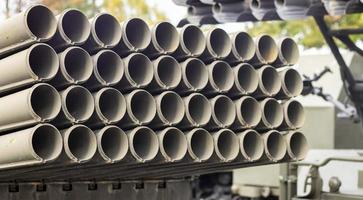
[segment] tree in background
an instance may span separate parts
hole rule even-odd
[[[310,18],[304,20],[284,21],[258,22],[248,27],[248,32],[255,36],[261,33],[265,33],[270,34],[276,36],[289,36],[293,37],[302,45],[307,48],[315,47],[319,48],[323,46],[325,42],[313,18],[309,17]],[[329,26],[337,28],[359,28],[363,27],[363,14],[354,14],[341,17],[326,16],[325,19]],[[363,41],[363,35],[353,35],[351,37],[353,41]]]
[[[154,6],[146,2],[148,0],[28,0],[24,1],[20,0],[5,0],[5,16],[8,17],[12,14],[20,12],[24,9],[31,4],[35,3],[39,3],[43,4],[47,6],[57,14],[63,10],[70,7],[77,8],[84,12],[88,17],[92,17],[96,13],[104,11],[109,13],[115,16],[118,20],[122,21],[130,17],[140,17],[152,24],[159,21],[166,20],[166,16],[158,9]]]

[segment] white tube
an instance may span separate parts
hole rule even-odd
[[[203,93],[208,96],[211,95],[223,93],[226,93],[233,87],[234,83],[234,76],[233,71],[231,67],[227,62],[223,61],[215,61],[208,65],[207,64],[208,72],[208,79],[209,81],[207,85],[203,90]]]
[[[232,49],[230,53],[226,59],[227,62],[231,64],[232,63],[246,62],[252,59],[255,54],[256,50],[256,47],[253,38],[246,32],[237,32],[231,36],[232,45]]]
[[[252,97],[248,96],[245,96],[235,101],[237,117],[235,122],[232,126],[233,128],[231,129],[236,130],[241,130],[253,128],[257,126],[261,119],[262,114],[261,107],[257,100]]]
[[[306,156],[308,152],[309,149],[307,139],[301,132],[290,132],[285,135],[284,136],[285,139],[287,144],[287,153],[290,158],[294,161],[298,161],[303,160]]]
[[[234,67],[233,66],[234,78],[234,85],[230,91],[229,91],[228,95],[233,98],[237,98],[242,96],[251,94],[255,92],[257,90],[259,82],[259,79],[257,71],[253,68],[253,66],[247,63],[241,63]]]
[[[47,163],[55,160],[61,154],[62,150],[62,138],[58,130],[53,126],[49,124],[39,124],[34,127],[15,132],[0,136],[0,148],[1,152],[3,152],[0,156],[0,169],[8,169],[12,168],[30,166],[34,165]]]
[[[208,160],[213,155],[214,149],[214,145],[213,138],[209,132],[204,129],[200,128],[196,128],[186,133],[186,136],[188,144],[188,153],[191,158],[194,162],[204,162]]]
[[[297,96],[300,95],[303,89],[303,81],[301,76],[298,71],[292,68],[289,68],[279,72],[280,77],[281,81],[281,88],[279,92],[276,96],[276,98],[281,99],[292,98]]]
[[[95,131],[96,139],[97,137],[98,154],[102,159],[103,160],[108,163],[114,163],[119,162],[124,159],[128,152],[129,146],[128,139],[126,133],[122,130],[116,126],[110,125],[112,126],[106,126],[103,128],[99,130]]]
[[[278,67],[295,65],[298,61],[300,56],[299,53],[299,49],[297,44],[292,38],[286,37],[280,40],[278,44],[278,56],[276,60],[273,64],[273,66]]]
[[[172,91],[166,91],[155,97],[156,103],[156,108],[157,114],[152,122],[150,123],[150,127],[155,128],[153,129],[169,126],[173,126],[179,123],[180,123],[183,118],[185,113],[185,109],[183,99],[176,93]]]
[[[212,116],[209,122],[206,127],[208,130],[212,130],[222,128],[227,128],[231,126],[235,120],[236,116],[236,108],[234,102],[228,97],[224,95],[219,95],[209,100],[211,101],[210,102],[212,110]]]
[[[283,108],[276,99],[271,98],[267,98],[259,102],[261,106],[262,112],[262,117],[260,123],[257,127],[258,130],[273,129],[279,127],[282,123],[284,119]]]
[[[299,102],[293,99],[290,99],[282,104],[283,110],[283,114],[284,118],[283,122],[280,127],[280,129],[285,130],[289,130],[302,128],[303,124],[304,126],[305,118],[305,113],[303,105]]]
[[[56,89],[51,86],[47,84],[41,83],[42,84],[37,84],[28,89],[23,90],[19,92],[8,95],[0,98],[0,113],[4,113],[3,114],[0,119],[0,132],[28,126],[38,123],[43,122],[48,122],[52,120],[57,116],[60,111],[61,107],[61,100],[59,94]]]
[[[132,52],[138,52],[142,51],[147,48],[151,41],[151,33],[149,28],[146,22],[143,20],[139,18],[130,18],[122,23],[121,28],[121,32],[122,36],[120,42],[113,49],[114,51],[122,57],[127,55],[131,53]]]
[[[204,35],[200,28],[194,25],[190,24],[184,26],[180,29],[179,34],[180,40],[178,49],[171,55],[178,60],[181,60],[190,57],[197,57],[201,55],[205,49],[206,47],[206,40]]]
[[[239,154],[239,143],[237,135],[232,131],[228,129],[222,129],[212,134],[214,141],[214,150],[219,160],[223,162],[230,162],[236,159]]]
[[[148,162],[152,160],[157,156],[159,149],[159,145],[158,138],[154,131],[153,132],[150,128],[143,126],[139,126],[127,132],[127,134],[129,141],[130,152],[133,157],[136,161],[137,162],[142,162],[140,163]]]
[[[25,86],[40,82],[48,81],[54,78],[59,68],[59,64],[56,52],[47,44],[39,43],[40,44],[35,44],[30,47],[29,48],[9,56],[0,60],[0,67],[1,71],[0,76],[0,94],[8,93]]]
[[[91,57],[88,52],[83,49],[79,47],[70,47],[58,54],[59,59],[60,67],[55,78],[50,81],[51,84],[58,88],[63,88],[70,85],[75,84],[81,84],[87,81],[91,77],[93,70],[93,63]]]
[[[183,132],[178,129],[174,127],[169,127],[157,133],[158,137],[160,146],[160,152],[165,160],[165,162],[176,162],[182,160],[185,156],[187,152],[188,148],[188,144],[186,138],[186,137]]]
[[[185,62],[180,63],[182,68],[182,79],[179,85],[176,89],[177,92],[181,94],[187,94],[192,92],[196,92],[200,91],[206,87],[208,83],[208,70],[205,64],[200,60],[196,58],[190,58],[184,61]]]
[[[277,45],[275,41],[271,36],[267,35],[262,35],[258,37],[255,39],[256,51],[254,57],[248,62],[252,65],[255,66],[259,66],[272,63],[277,59],[278,55],[278,49]]]
[[[87,17],[79,10],[74,8],[70,8],[63,11],[57,17],[58,22],[57,24],[58,26],[57,31],[50,41],[47,41],[49,45],[58,50],[63,49],[69,46],[74,45],[80,45],[86,42],[90,34],[91,28],[90,24]]]
[[[200,59],[206,62],[209,62],[216,59],[223,59],[227,57],[230,54],[232,47],[231,41],[228,35],[223,29],[218,28],[214,28],[212,29],[206,33],[206,47],[204,51],[200,57]]]
[[[263,156],[264,152],[264,147],[263,140],[259,133],[254,130],[250,129],[249,129],[237,134],[239,138],[240,146],[240,150],[244,160],[246,160],[250,162],[253,162],[258,160]]]
[[[287,152],[287,147],[286,142],[284,138],[278,131],[272,130],[262,134],[262,136],[264,144],[265,155],[267,158],[268,159],[273,162],[277,162],[283,159],[285,156]]]
[[[275,68],[269,65],[264,65],[264,66],[257,70],[259,78],[259,81],[258,88],[253,95],[255,98],[272,97],[276,95],[280,90],[282,86],[281,79],[278,73]]]

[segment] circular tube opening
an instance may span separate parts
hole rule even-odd
[[[70,9],[66,11],[65,11],[61,19],[61,28],[64,34],[71,42],[71,43],[80,44],[84,43],[88,38],[90,34],[90,24],[87,17],[80,11],[75,9]]]
[[[234,78],[233,71],[231,67],[228,63],[221,61],[217,61],[211,64],[211,74],[210,79],[209,79],[212,84],[210,85],[214,86],[217,91],[221,93],[225,93],[229,91],[233,86],[234,82]]]
[[[57,24],[56,19],[51,10],[50,10],[46,7],[41,5],[37,5],[28,9],[26,16],[26,24],[31,33],[36,37],[42,40],[47,40],[51,38],[55,33],[57,29]]]
[[[139,124],[146,124],[152,121],[156,113],[156,106],[155,101],[152,95],[146,91],[142,90],[135,90],[132,94],[129,102],[130,106],[130,111],[129,113],[137,120]]]
[[[111,88],[104,88],[101,92],[99,96],[98,101],[96,104],[96,108],[97,110],[97,105],[102,116],[110,123],[115,123],[121,120],[124,116],[126,112],[126,102],[124,97],[118,90]]]
[[[277,7],[281,7],[285,5],[285,0],[275,0],[275,4]]]
[[[83,49],[79,47],[72,47],[67,50],[65,55],[64,56],[64,62],[61,66],[61,70],[65,73],[65,75],[75,83],[81,83],[85,82],[91,77],[93,70],[93,63],[91,58],[89,54]]]
[[[265,142],[265,150],[268,157],[273,161],[278,161],[284,158],[285,154],[286,154],[287,148],[286,143],[283,137],[279,132],[275,131],[271,131],[271,132],[265,134],[268,134],[267,138]]]
[[[169,91],[164,93],[163,92],[159,105],[159,112],[162,117],[168,124],[169,125],[173,125],[177,124],[183,119],[185,112],[184,104],[182,99],[178,94],[174,92]]]
[[[182,35],[180,43],[185,46],[185,48],[189,51],[191,56],[198,56],[202,54],[205,49],[206,45],[206,42],[205,37],[202,31],[197,26],[191,25],[187,25],[181,33]]]
[[[95,20],[94,29],[97,38],[106,46],[113,46],[117,45],[121,38],[121,28],[116,18],[109,14],[104,13],[98,15]]]
[[[197,59],[191,59],[187,61],[186,62],[183,77],[184,80],[190,88],[194,91],[199,91],[206,87],[206,86],[208,82],[208,71],[206,66],[201,60]]]
[[[107,85],[114,85],[120,81],[123,76],[124,72],[124,68],[123,63],[121,59],[115,52],[109,50],[105,50],[100,52],[99,56],[97,58],[95,70],[96,78],[100,79],[102,84]]]
[[[42,119],[42,121],[48,121],[53,119],[57,116],[61,109],[61,101],[60,96],[57,90],[51,86],[47,84],[38,84],[34,86],[33,85],[33,90],[31,91],[30,102],[31,107],[33,111],[38,117]]]
[[[62,142],[62,138],[59,132],[54,126],[47,124],[41,124],[43,125],[38,125],[34,130],[31,141],[32,143],[32,148],[35,154],[39,157],[45,161],[53,160],[57,158],[61,153],[63,145]]]
[[[185,136],[183,132],[176,128],[168,128],[165,130],[165,134],[161,139],[161,144],[160,149],[166,156],[171,162],[176,161],[183,159],[187,151],[187,141]]]
[[[288,70],[284,73],[283,80],[283,85],[285,90],[286,88],[286,92],[293,97],[300,95],[303,89],[303,81],[300,75],[296,70],[292,69],[286,69]]]
[[[275,61],[277,59],[278,55],[278,48],[276,43],[272,37],[267,35],[264,35],[260,37],[257,42],[258,42],[256,51],[266,63],[271,63]]]
[[[123,159],[127,153],[128,151],[128,139],[126,134],[119,128],[115,126],[111,126],[107,128],[106,129],[102,135],[101,140],[101,150],[108,160],[111,160],[111,162],[119,161]]]
[[[235,133],[230,130],[226,129],[224,129],[219,131],[219,136],[217,137],[217,141],[215,146],[217,155],[225,162],[228,162],[233,160],[238,156],[239,152],[239,145],[238,138],[235,134]]]
[[[146,22],[139,18],[133,18],[125,22],[124,35],[123,39],[128,41],[125,43],[129,43],[131,46],[131,48],[133,48],[137,50],[143,50],[149,46],[151,39],[151,35],[150,30]]]
[[[197,130],[192,130],[192,134],[189,143],[190,141],[189,148],[190,154],[197,160],[202,162],[207,160],[212,156],[214,149],[213,139],[211,135],[206,130],[202,129],[195,129]]]
[[[201,126],[206,125],[209,121],[211,117],[211,107],[209,102],[207,98],[204,96],[200,94],[192,94],[187,105],[187,109],[186,111],[189,116],[189,120],[196,126]]]
[[[86,88],[79,86],[71,86],[66,93],[64,101],[65,101],[65,105],[64,106],[65,112],[72,121],[79,122],[83,122],[89,119],[92,115],[94,111],[94,100],[92,95]]]
[[[273,96],[275,95],[280,91],[281,87],[281,80],[276,69],[270,66],[265,66],[267,67],[260,69],[262,70],[261,79],[261,89],[266,93],[268,94],[265,94],[269,96]]]
[[[159,150],[159,146],[158,139],[156,135],[150,128],[144,127],[139,127],[133,132],[134,134],[130,143],[131,151],[137,160],[141,161],[142,162],[149,161],[155,158]]]
[[[97,147],[96,138],[92,130],[85,126],[81,125],[77,125],[76,127],[73,127],[68,136],[67,141],[66,141],[68,145],[65,145],[65,148],[67,148],[72,157],[78,161],[79,162],[87,161],[91,159],[94,155],[97,150]]]
[[[255,53],[256,49],[255,44],[253,39],[248,33],[244,32],[240,32],[235,35],[233,43],[233,47],[235,51],[240,57],[243,60],[241,61],[246,61],[252,59]]]
[[[300,132],[294,132],[290,138],[290,139],[288,142],[288,151],[292,159],[300,160],[304,159],[308,151],[308,143],[306,137]]]
[[[285,114],[286,121],[294,127],[292,128],[300,128],[303,126],[305,119],[304,108],[300,102],[293,100],[288,102],[287,103],[287,107],[284,114]]]
[[[148,85],[152,81],[153,77],[153,64],[150,60],[149,58],[144,55],[139,53],[134,53],[136,54],[131,54],[126,66],[126,72],[128,76],[136,85],[136,87],[144,87]]]
[[[232,100],[228,97],[223,95],[220,95],[216,97],[214,102],[213,105],[213,110],[212,115],[215,121],[223,128],[228,127],[232,125],[235,119],[236,115],[236,111],[235,106]]]
[[[286,61],[287,63],[285,64],[289,65],[293,65],[297,63],[299,59],[299,51],[298,46],[294,40],[290,38],[285,38],[281,43],[280,51],[282,56]]]
[[[32,46],[29,52],[28,59],[28,64],[29,68],[34,75],[40,80],[48,80],[54,77],[58,71],[59,66],[59,62],[58,57],[55,51],[49,46],[45,44],[37,44]]]
[[[244,132],[243,132],[240,138],[240,146],[242,155],[248,160],[250,161],[254,161],[258,160],[262,157],[264,152],[264,148],[263,141],[259,133],[254,130],[248,130]]]
[[[269,98],[264,101],[266,102],[262,104],[263,108],[262,107],[263,112],[262,117],[264,120],[263,120],[267,126],[271,126],[268,128],[274,128],[278,127],[282,124],[283,120],[283,109],[281,105],[274,99]]]
[[[160,81],[160,82],[164,87],[166,89],[172,89],[176,87],[177,87],[181,80],[182,75],[181,72],[181,68],[178,62],[173,57],[169,56],[164,56],[160,58],[160,59],[156,64],[156,69],[155,78]]]
[[[179,35],[177,30],[171,23],[167,22],[162,22],[157,25],[156,25],[154,34],[155,40],[156,41],[158,46],[166,53],[171,53],[175,51],[178,48],[179,44]]]
[[[256,91],[258,87],[258,74],[256,70],[250,65],[246,63],[243,63],[234,68],[236,74],[235,83],[236,81],[237,88],[246,94],[250,94]]]
[[[246,97],[242,99],[241,99],[237,107],[237,115],[240,119],[240,122],[248,127],[253,127],[257,126],[261,119],[262,114],[261,107],[257,100],[251,97]]]
[[[232,45],[231,46],[231,41],[228,34],[222,29],[216,28],[211,31],[210,36],[208,41],[210,45],[210,50],[214,52],[215,56],[218,58],[224,58],[228,56],[231,51]]]

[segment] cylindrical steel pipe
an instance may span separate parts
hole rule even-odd
[[[231,36],[232,48],[231,52],[225,60],[229,63],[231,64],[243,62],[247,62],[253,58],[255,54],[256,50],[256,47],[253,39],[248,33],[244,32],[239,32],[237,33],[236,33]]]
[[[228,95],[233,98],[238,98],[242,96],[251,94],[255,92],[257,90],[259,82],[259,77],[257,72],[253,67],[253,66],[247,63],[241,63],[234,67],[233,66],[234,78],[234,84],[232,88],[229,92]]]
[[[100,127],[106,125],[115,124],[121,120],[125,116],[126,112],[126,101],[124,96],[117,90],[113,88],[107,87],[93,93],[95,105],[94,113],[86,123],[90,128]]]
[[[114,52],[110,50],[102,50],[93,56],[92,55],[93,61],[93,73],[88,81],[83,85],[92,91],[108,86],[113,86],[120,82],[124,74],[124,66],[123,62],[119,56]]]
[[[215,61],[208,65],[207,64],[208,74],[208,79],[209,81],[207,85],[202,91],[206,96],[213,95],[222,93],[226,93],[233,87],[234,83],[234,76],[233,71],[231,67],[227,62],[223,61]]]
[[[0,60],[0,67],[1,71],[0,76],[0,93],[4,94],[31,84],[39,82],[47,81],[55,77],[57,72],[59,68],[59,64],[57,55],[55,51],[48,45],[41,43],[33,45],[27,49],[9,56]]]
[[[127,134],[129,142],[129,150],[131,154],[131,155],[136,162],[142,162],[140,163],[148,162],[154,159],[157,155],[159,151],[159,144],[158,137],[155,133],[154,131],[147,127],[143,126],[139,126],[129,131],[127,131]]]
[[[178,123],[178,127],[183,130],[188,129],[190,129],[194,127],[202,127],[206,125],[210,120],[212,113],[212,111],[210,103],[207,98],[203,95],[199,93],[193,93],[188,96],[183,98],[185,106],[185,115],[183,119],[179,125]]]
[[[227,57],[230,53],[232,48],[232,44],[229,35],[222,29],[218,28],[214,28],[212,29],[206,33],[206,47],[204,51],[200,56],[200,59],[206,62],[210,62],[216,59],[223,59]]]
[[[62,150],[62,138],[58,130],[53,126],[49,124],[39,124],[34,127],[15,132],[0,136],[0,148],[1,152],[3,152],[0,156],[0,169],[6,169],[29,166],[46,163],[53,161],[61,154]]]
[[[143,54],[139,53],[133,53],[123,59],[125,68],[123,77],[121,80],[115,87],[119,89],[120,91],[125,92],[138,88],[144,88],[146,87],[152,82],[153,78],[153,64],[148,57]]]
[[[210,102],[212,111],[212,115],[210,120],[206,127],[207,130],[213,130],[223,128],[227,128],[231,126],[235,120],[236,116],[236,108],[234,102],[228,97],[224,95],[219,95],[209,100],[211,101]]]
[[[249,62],[252,66],[258,67],[262,65],[269,64],[273,63],[276,60],[278,56],[278,49],[277,45],[275,41],[271,36],[267,35],[262,35],[258,37],[257,37],[255,41],[256,49],[255,55],[253,57]]]
[[[171,56],[165,55],[161,56],[156,59],[151,62],[153,62],[154,76],[153,80],[147,88],[151,93],[158,93],[167,90],[171,90],[175,88],[179,85],[182,78],[182,72],[181,67],[177,60]]]
[[[287,144],[287,154],[291,160],[292,159],[294,161],[298,161],[303,160],[308,152],[308,143],[306,137],[300,132],[290,132],[285,135],[284,136],[285,139]]]
[[[175,26],[168,22],[163,21],[165,22],[160,22],[153,26],[151,30],[151,41],[147,48],[143,52],[150,57],[155,57],[166,54],[170,54],[174,52],[178,48],[179,44],[179,34]]]
[[[281,81],[281,88],[279,92],[276,96],[277,99],[283,99],[292,98],[297,96],[300,95],[304,87],[302,78],[298,71],[292,68],[288,68],[286,69],[279,72],[279,73]]]
[[[0,58],[2,58],[25,47],[38,42],[45,42],[52,38],[56,32],[57,28],[57,24],[56,19],[52,12],[47,7],[40,5],[32,5],[26,10],[7,19],[0,22],[0,33],[1,37],[0,42]]]
[[[62,110],[52,123],[59,127],[65,128],[63,127],[73,124],[82,123],[88,120],[93,114],[95,105],[93,97],[91,93],[85,88],[81,86],[77,85],[73,85],[60,92],[62,105]]]
[[[284,114],[283,108],[276,99],[271,98],[267,98],[259,102],[261,106],[262,112],[262,117],[260,122],[256,128],[256,129],[260,130],[273,129],[279,127],[282,123],[284,119]]]
[[[91,77],[93,70],[93,64],[92,59],[88,52],[83,49],[79,47],[70,47],[58,54],[60,66],[56,76],[49,82],[53,85],[58,88],[63,88],[73,84],[81,84],[87,81]]]
[[[214,149],[214,143],[213,138],[209,132],[202,128],[196,128],[186,133],[186,136],[188,144],[188,154],[192,161],[195,162],[204,162],[208,160],[213,155]]]
[[[30,126],[30,125],[42,122],[48,122],[52,120],[57,116],[61,109],[61,99],[57,90],[53,87],[44,83],[40,83],[42,84],[37,84],[29,88],[0,98],[0,113],[3,113],[0,120],[0,132]]]
[[[157,129],[168,126],[173,126],[179,123],[180,123],[183,118],[185,113],[185,109],[183,99],[176,93],[172,91],[166,91],[155,97],[157,114],[153,120],[150,124],[150,125],[153,129]]]
[[[106,13],[98,13],[90,20],[91,28],[91,33],[88,38],[86,42],[81,46],[88,51],[88,52],[93,53],[105,48],[111,48],[117,45],[119,42],[121,38],[121,28],[116,18],[110,14]]]
[[[116,126],[110,125],[112,126],[106,126],[101,129],[95,131],[95,133],[97,140],[97,153],[98,151],[97,157],[102,161],[100,162],[110,163],[114,163],[122,161],[124,159],[128,152],[129,147],[128,138],[125,132]]]
[[[305,114],[303,105],[299,102],[293,99],[290,99],[290,100],[283,102],[282,106],[283,108],[283,113],[284,119],[280,127],[278,127],[282,130],[290,130],[297,129],[301,128],[304,124],[305,120]]]
[[[281,79],[278,73],[275,68],[269,65],[265,65],[260,68],[257,71],[259,77],[259,81],[257,90],[253,93],[253,96],[258,99],[266,97],[272,97],[276,95],[280,90],[282,86]]]
[[[154,118],[156,114],[156,104],[153,96],[148,92],[144,90],[138,89],[137,89],[128,94],[125,95],[126,101],[126,110],[127,110],[126,114],[123,118],[118,124],[118,126],[124,129],[128,129],[137,126],[149,124]]]
[[[206,87],[208,83],[208,70],[205,64],[200,60],[196,58],[190,58],[181,63],[182,71],[182,79],[179,85],[176,89],[181,95],[200,91]]]
[[[228,129],[222,129],[212,134],[214,142],[214,151],[218,159],[222,162],[230,162],[236,159],[239,154],[240,147],[237,135],[232,131]]]
[[[79,10],[74,8],[70,8],[61,12],[57,17],[58,22],[57,25],[57,31],[53,37],[47,43],[57,50],[61,50],[69,46],[74,45],[81,45],[86,42],[89,36],[91,31],[91,27],[87,17]]]
[[[232,130],[241,130],[253,128],[257,126],[261,120],[262,114],[261,106],[260,105],[257,100],[252,97],[248,96],[244,96],[239,99],[234,101],[236,106],[236,113],[237,113],[235,122],[232,126]]]
[[[272,130],[262,134],[263,142],[264,143],[265,157],[269,160],[273,162],[277,162],[283,159],[285,156],[287,152],[287,147],[286,142],[283,135],[277,131],[276,130]]]
[[[180,60],[187,59],[185,58],[192,57],[197,57],[201,55],[205,49],[206,47],[206,40],[204,35],[200,28],[194,25],[190,24],[189,24],[182,27],[179,32],[179,46],[177,49],[172,55],[175,59]]]
[[[237,134],[238,138],[239,138],[240,150],[241,153],[243,158],[241,159],[251,162],[257,161],[258,160],[263,156],[264,152],[264,147],[263,140],[259,133],[254,130],[250,129],[249,129]]]
[[[185,156],[187,152],[188,148],[188,145],[186,137],[183,132],[178,129],[174,127],[169,127],[164,129],[157,133],[159,141],[160,147],[160,152],[166,163],[167,162],[176,162],[182,160]]]
[[[297,44],[292,38],[286,37],[280,40],[277,45],[278,47],[278,56],[276,60],[273,64],[274,67],[278,67],[295,65],[298,61],[300,56],[299,51],[298,45]]]
[[[121,28],[121,32],[122,36],[120,41],[113,49],[114,51],[122,57],[126,56],[131,53],[134,52],[138,52],[142,51],[147,48],[151,41],[151,33],[149,28],[146,22],[143,20],[139,18],[130,18],[122,23]]]

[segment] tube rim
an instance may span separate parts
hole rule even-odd
[[[182,77],[182,71],[181,67],[179,63],[174,57],[168,55],[164,55],[159,57],[155,60],[151,62],[155,63],[154,64],[154,77],[156,81],[159,85],[161,85],[164,90],[170,90],[175,88],[180,84]],[[179,72],[177,76],[172,80],[177,80],[172,84],[167,85],[163,80],[162,81],[159,75],[158,70],[163,59],[169,59],[177,66],[179,70],[177,71]]]
[[[138,125],[144,125],[149,124],[153,120],[155,116],[157,111],[156,107],[156,103],[154,98],[148,91],[141,89],[138,89],[134,90],[126,96],[126,109],[128,114],[132,121],[136,123]],[[131,101],[135,94],[141,92],[150,97],[150,100],[152,100],[152,107],[150,108],[152,113],[154,113],[152,117],[151,117],[147,120],[141,121],[136,117],[132,110]]]
[[[196,127],[200,127],[205,125],[209,122],[212,115],[212,112],[209,101],[205,96],[199,93],[193,93],[188,96],[184,98],[185,108],[185,115],[188,120],[192,125],[192,126]],[[207,118],[205,121],[201,122],[196,122],[191,115],[189,111],[189,104],[192,98],[197,96],[204,100],[203,104],[204,103],[207,103],[208,105],[205,115],[207,115],[208,120]]]
[[[156,104],[159,106],[156,106],[156,111],[158,116],[161,120],[164,123],[168,126],[172,126],[178,124],[182,121],[185,114],[185,108],[183,100],[180,95],[173,91],[166,91],[157,96],[156,100]],[[182,109],[179,113],[180,115],[179,119],[175,120],[177,121],[172,122],[167,119],[166,118],[163,113],[161,109],[161,103],[163,99],[166,95],[170,95],[171,94],[175,96],[178,100],[180,104]]]
[[[201,55],[204,51],[206,47],[206,39],[202,31],[197,26],[190,24],[183,26],[179,33],[180,37],[180,45],[184,52],[186,52],[186,54],[192,57],[196,57]],[[200,43],[205,43],[204,48],[198,49],[198,51],[193,53],[194,52],[191,52],[189,48],[185,45],[184,38],[184,34],[187,29],[189,28],[192,27],[198,29],[201,34],[200,36],[204,36],[202,38],[202,42]]]
[[[144,163],[153,160],[157,155],[159,151],[160,147],[158,138],[156,134],[153,130],[148,127],[144,126],[140,126],[131,130],[127,133],[129,141],[129,144],[130,152],[135,159],[139,162]],[[143,158],[139,155],[135,149],[133,141],[136,133],[142,129],[144,129],[148,131],[148,133],[151,133],[152,141],[156,146],[148,157],[149,158]]]
[[[211,158],[214,152],[214,144],[212,135],[206,130],[202,128],[196,128],[194,129],[193,129],[187,133],[186,132],[186,136],[188,144],[188,153],[194,162],[204,162]],[[206,136],[207,140],[206,142],[208,143],[207,145],[212,147],[211,149],[207,149],[209,150],[203,158],[201,158],[195,154],[191,144],[192,144],[192,139],[193,135],[198,131],[198,132],[202,132]]]
[[[214,150],[218,158],[223,162],[230,162],[236,159],[239,154],[239,144],[237,135],[231,130],[229,129],[221,129],[213,134],[214,148]],[[223,133],[227,133],[234,139],[232,139],[234,143],[230,145],[230,148],[232,148],[232,155],[228,158],[224,155],[222,155],[222,153],[219,148],[219,140],[222,134],[225,134]]]
[[[166,162],[176,162],[182,160],[185,156],[188,150],[188,147],[187,140],[183,132],[177,128],[173,127],[169,127],[164,129],[158,133],[158,137],[160,146],[160,152],[166,160]],[[165,136],[169,131],[173,131],[172,130],[176,131],[180,137],[181,136],[183,138],[181,142],[183,144],[179,145],[179,147],[180,149],[182,145],[183,149],[180,151],[182,152],[178,157],[172,158],[166,151],[163,144]]]
[[[262,158],[264,153],[264,147],[263,140],[259,133],[256,131],[252,129],[248,129],[238,134],[240,145],[240,149],[242,156],[250,162],[253,162],[258,160]],[[256,141],[255,145],[259,145],[255,148],[257,152],[254,156],[249,155],[245,148],[244,141],[246,138],[247,134],[252,134],[258,138]]]
[[[106,49],[108,50],[103,50],[99,51],[96,55],[92,56],[94,57],[94,64],[93,71],[95,75],[95,77],[98,81],[100,83],[104,86],[111,86],[115,85],[119,82],[120,82],[123,77],[125,69],[124,63],[123,62],[119,55],[114,52],[115,51],[110,50]],[[106,54],[109,54],[113,56],[118,60],[117,63],[118,63],[116,67],[121,69],[119,70],[114,70],[114,71],[117,75],[118,78],[117,78],[112,81],[108,81],[104,79],[99,71],[98,66],[98,59]],[[118,75],[117,73],[118,71]]]
[[[239,64],[233,68],[235,85],[238,90],[244,95],[246,95],[254,93],[258,88],[259,83],[258,78],[259,80],[258,74],[254,67],[251,65],[247,63],[243,63]],[[239,72],[243,67],[247,67],[251,70],[253,71],[252,74],[253,79],[258,81],[255,81],[255,85],[251,88],[253,89],[247,91],[246,88],[242,88],[242,86],[239,80]]]

